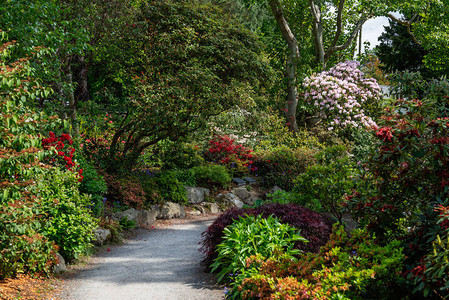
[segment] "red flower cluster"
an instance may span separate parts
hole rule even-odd
[[[392,127],[384,127],[379,130],[376,135],[385,142],[388,140],[389,141],[391,141],[393,137],[392,132],[394,131],[390,128]]]
[[[76,150],[72,147],[65,147],[68,145],[72,145],[73,141],[70,135],[65,133],[61,134],[58,138],[54,133],[50,131],[49,133],[49,137],[42,139],[42,142],[44,149],[48,149],[55,148],[55,154],[59,157],[58,162],[64,165],[70,171],[72,171],[72,168],[76,166],[75,162],[73,162],[73,156]],[[80,169],[77,171],[78,175],[78,181],[81,182],[84,178],[82,174],[83,170]],[[52,164],[57,162],[57,158],[52,158],[51,160]]]
[[[218,163],[222,163],[227,164],[231,162],[233,158],[242,163],[246,167],[253,163],[252,158],[253,160],[252,150],[241,145],[234,144],[234,140],[227,136],[216,136],[211,140],[209,141],[210,147],[208,151],[207,156],[212,160]]]

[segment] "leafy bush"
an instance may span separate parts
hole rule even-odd
[[[91,242],[93,238],[93,232],[97,224],[96,220],[92,216],[88,208],[91,199],[88,195],[80,194],[77,184],[77,175],[70,172],[62,171],[58,169],[50,169],[40,175],[36,174],[36,185],[32,187],[32,191],[41,198],[39,205],[46,216],[47,220],[42,229],[42,234],[58,245],[60,254],[69,261],[78,258],[81,254],[86,254],[91,246]]]
[[[439,205],[449,206],[449,121],[447,117],[434,119],[428,116],[428,112],[433,110],[427,107],[431,102],[416,100],[399,100],[387,109],[382,126],[375,131],[380,144],[377,150],[362,166],[363,189],[359,187],[354,194],[348,196],[348,207],[361,224],[366,226],[385,242],[394,237],[402,238],[407,258],[407,272],[422,273],[424,257],[433,251],[432,242],[444,234],[442,228],[436,225],[438,218],[435,208]],[[432,288],[438,290],[438,286]]]
[[[91,195],[92,199],[95,201],[101,201],[104,197],[107,191],[107,186],[103,176],[99,175],[95,168],[90,162],[85,160],[80,160],[80,166],[83,170],[83,180],[82,180],[79,188],[81,192]]]
[[[69,259],[89,248],[90,231],[95,224],[95,220],[88,213],[89,198],[78,193],[78,181],[83,178],[77,173],[71,171],[63,165],[61,170],[47,164],[53,162],[44,159],[59,154],[49,147],[42,148],[42,135],[55,130],[60,124],[56,117],[49,117],[32,111],[28,105],[32,103],[39,97],[46,100],[51,90],[42,86],[32,77],[33,71],[29,64],[29,57],[8,64],[8,53],[14,48],[14,43],[0,44],[0,91],[3,97],[0,97],[0,189],[0,248],[0,277],[5,278],[22,272],[47,274],[51,272],[52,266],[56,261],[55,255],[58,249]],[[65,154],[71,161],[70,152]],[[64,141],[71,141],[64,135]],[[1,37],[4,37],[4,33],[0,31]],[[49,137],[57,139],[55,135]],[[70,162],[67,158],[64,162]]]
[[[146,195],[143,189],[137,176],[130,174],[110,174],[104,173],[103,175],[107,185],[108,189],[107,199],[110,203],[117,201],[129,207],[133,207],[139,209],[143,207],[146,199]]]
[[[341,222],[343,211],[344,196],[354,188],[354,184],[352,179],[353,171],[344,146],[332,146],[326,148],[317,155],[318,164],[309,166],[305,172],[297,177],[293,191],[296,197],[293,199],[301,205],[317,211],[330,212]]]
[[[293,187],[293,180],[300,174],[304,172],[308,166],[315,163],[315,158],[316,150],[305,148],[292,149],[285,146],[278,146],[267,150],[257,149],[255,153],[254,165],[253,169],[257,176],[262,178],[262,184],[267,187],[271,187],[275,185],[287,190],[291,190]]]
[[[287,224],[301,231],[301,235],[310,242],[306,243],[298,243],[294,246],[300,250],[306,252],[317,252],[327,241],[331,233],[332,223],[330,219],[320,214],[294,204],[288,204],[284,205],[278,204],[268,203],[256,208],[248,209],[242,209],[234,208],[228,210],[218,217],[213,224],[209,226],[207,230],[202,235],[202,245],[201,250],[205,255],[203,263],[210,265],[216,256],[216,246],[222,242],[224,228],[230,225],[236,220],[245,215],[250,215],[255,216],[260,215],[265,218],[271,215],[278,218],[282,224]]]
[[[162,149],[158,155],[158,159],[162,162],[162,166],[163,170],[177,170],[190,169],[190,168],[202,165],[204,163],[204,159],[201,155],[201,148],[197,145],[186,143],[164,141],[167,145]]]
[[[225,167],[218,165],[213,165],[209,164],[211,165],[200,166],[192,168],[190,171],[191,176],[193,177],[197,185],[216,186],[223,188],[227,186],[231,182],[231,178]]]
[[[297,132],[290,131],[288,127],[290,124],[282,117],[268,109],[268,113],[259,113],[261,119],[259,129],[260,132],[259,141],[256,148],[260,150],[269,150],[269,149],[281,146],[285,146],[292,149],[307,148],[318,150],[322,148],[323,146],[318,140],[316,136],[305,130],[301,130]]]
[[[415,285],[414,292],[422,292],[424,297],[428,297],[433,294],[445,299],[449,297],[449,214],[449,206],[438,205],[435,209],[438,213],[437,221],[437,225],[442,230],[441,235],[436,233],[436,237],[432,243],[432,247],[425,257],[418,265],[408,272],[409,279],[413,280]]]
[[[177,203],[183,204],[187,203],[186,189],[183,183],[177,179],[175,172],[163,172],[157,175],[155,178],[158,188],[160,192],[160,196],[163,201],[169,201]]]
[[[304,255],[296,261],[292,261],[288,256],[278,254],[272,257],[254,257],[247,262],[247,268],[237,277],[233,294],[243,299],[249,299],[255,296],[265,299],[330,299],[363,299],[367,298],[374,299],[386,298],[396,296],[395,289],[403,264],[404,256],[400,247],[400,242],[394,241],[384,246],[379,245],[366,231],[357,229],[349,236],[345,232],[342,226],[334,226],[333,232],[329,241],[318,253],[309,253]]]
[[[51,272],[52,265],[56,263],[56,254],[58,247],[51,241],[41,233],[42,220],[39,216],[41,211],[36,206],[34,201],[19,199],[11,199],[5,202],[0,205],[0,235],[0,280],[9,277],[13,277],[18,273],[42,273],[47,274]]]
[[[235,274],[240,273],[245,267],[246,263],[246,259],[253,255],[259,254],[265,257],[270,257],[273,253],[282,251],[292,259],[301,252],[297,249],[293,248],[297,242],[308,242],[304,238],[300,236],[296,229],[286,224],[282,224],[279,220],[271,215],[265,218],[260,215],[256,216],[247,216],[241,217],[233,223],[224,229],[222,241],[217,247],[218,254],[211,266],[212,272],[218,269],[219,273],[218,281],[221,281],[229,276],[229,274]]]
[[[431,119],[427,117],[426,103],[418,100],[400,100],[388,109],[381,128],[377,129],[376,135],[379,141],[379,149],[364,163],[365,178],[371,179],[372,188],[364,188],[348,198],[348,203],[353,213],[365,224],[369,224],[370,228],[382,235],[387,233],[400,234],[404,226],[413,228],[421,222],[418,216],[418,212],[426,212],[428,204],[435,203],[436,199],[449,199],[449,172],[449,118]]]

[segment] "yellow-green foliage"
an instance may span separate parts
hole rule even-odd
[[[259,149],[264,150],[279,146],[285,146],[293,149],[302,148],[304,147],[318,150],[323,148],[323,144],[319,142],[317,138],[313,136],[306,130],[302,129],[297,133],[290,131],[286,125],[285,119],[274,113],[269,111],[263,118],[260,141],[255,150]]]

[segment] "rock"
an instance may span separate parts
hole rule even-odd
[[[283,189],[279,188],[281,187],[275,186],[267,193],[272,194],[273,194],[278,191],[283,191]]]
[[[57,263],[54,265],[53,270],[54,273],[58,274],[66,271],[66,267],[64,258],[58,253],[56,255],[57,259]]]
[[[106,229],[99,227],[95,229],[94,234],[94,244],[98,246],[102,246],[107,240],[111,238],[111,231],[108,229]]]
[[[150,229],[152,225],[156,220],[158,213],[159,213],[158,210],[152,209],[148,210],[140,210],[138,211],[137,222],[140,228],[149,229]]]
[[[245,204],[251,206],[255,205],[256,200],[261,198],[261,195],[255,190],[247,191],[249,190],[245,187],[238,187],[232,190],[233,195],[234,194]]]
[[[239,208],[241,208],[245,205],[244,204],[237,196],[232,193],[228,193],[224,194],[218,194],[216,198],[217,202],[221,202],[222,203],[226,206],[235,206]]]
[[[186,214],[193,215],[201,215],[201,212],[197,210],[190,210],[192,211],[187,211]]]
[[[185,186],[187,195],[188,203],[193,204],[197,204],[205,201],[205,197],[210,195],[210,190],[206,188],[196,187],[186,187]]]
[[[220,211],[219,207],[216,203],[212,203],[206,202],[204,203],[203,204],[204,208],[206,208],[210,213],[215,214],[219,213]]]
[[[171,202],[167,202],[160,206],[159,207],[157,218],[160,219],[185,218],[185,211],[184,206],[176,203]]]
[[[192,208],[199,212],[201,213],[199,214],[206,214],[207,212],[205,207],[201,205],[194,205]]]
[[[126,217],[131,221],[136,221],[137,224],[138,222],[138,216],[139,212],[136,209],[132,208],[127,210],[126,211],[118,212],[113,215],[113,219],[117,221],[118,221],[123,218]]]

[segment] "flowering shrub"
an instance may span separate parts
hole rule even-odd
[[[416,287],[414,292],[422,291],[425,298],[432,294],[436,294],[441,298],[449,298],[449,213],[449,206],[444,206],[440,205],[434,208],[438,214],[437,221],[437,225],[441,231],[432,242],[432,247],[425,257],[421,260],[419,264],[412,269],[408,274],[409,279],[413,280]]]
[[[329,238],[332,226],[330,219],[320,214],[294,204],[278,204],[270,203],[251,209],[238,209],[236,208],[228,210],[217,218],[213,224],[202,234],[203,237],[201,250],[205,255],[204,263],[210,265],[216,256],[216,246],[222,242],[224,228],[230,225],[241,216],[247,215],[251,215],[255,216],[260,215],[265,218],[271,215],[277,217],[282,224],[287,224],[297,229],[301,229],[301,236],[308,240],[308,243],[296,243],[296,248],[305,252],[317,252],[321,246],[325,244]]]
[[[234,140],[226,136],[215,136],[212,140],[208,141],[210,146],[208,150],[205,154],[205,158],[210,161],[219,164],[223,165],[227,167],[231,174],[235,174],[239,176],[248,173],[251,168],[251,164],[253,163],[253,159],[252,150],[241,145],[234,144]]]
[[[255,256],[247,260],[246,267],[241,274],[237,275],[236,283],[232,293],[236,298],[251,299],[256,296],[265,299],[357,299],[362,298],[377,299],[390,296],[396,296],[394,286],[401,270],[404,257],[398,241],[394,241],[384,246],[379,245],[367,232],[359,229],[352,232],[351,237],[346,234],[342,226],[335,226],[329,241],[318,253],[307,253],[295,262],[280,252],[272,257]]]
[[[39,97],[46,98],[51,90],[41,86],[31,76],[33,72],[27,59],[21,59],[8,65],[5,57],[13,44],[9,43],[6,47],[0,43],[0,125],[0,277],[5,278],[22,272],[49,274],[56,259],[55,255],[58,250],[70,260],[85,251],[90,245],[91,232],[95,226],[95,219],[90,216],[88,209],[89,197],[80,195],[78,189],[77,175],[64,169],[60,170],[50,165],[45,158],[49,153],[42,148],[41,132],[48,132],[59,125],[56,117],[49,117],[32,111],[27,105]]]
[[[306,148],[291,149],[291,148],[284,146],[277,146],[267,150],[257,149],[255,153],[253,171],[257,176],[262,178],[262,184],[267,187],[271,187],[276,185],[284,189],[291,190],[294,186],[293,181],[301,173],[305,172],[306,168],[316,162],[315,156],[317,150]]]
[[[387,240],[392,237],[400,237],[404,243],[408,266],[406,273],[411,278],[422,276],[425,269],[425,256],[433,251],[432,242],[444,235],[443,228],[436,225],[439,217],[434,208],[440,205],[449,206],[449,117],[432,119],[427,113],[433,109],[428,107],[428,101],[412,100],[399,100],[386,110],[386,114],[382,119],[381,127],[377,129],[375,133],[378,140],[378,149],[366,162],[361,165],[363,171],[361,175],[364,180],[364,189],[359,189],[347,198],[349,211],[380,238]],[[436,282],[426,282],[421,287],[440,289]]]
[[[426,211],[428,205],[432,203],[438,198],[443,200],[449,198],[449,118],[429,119],[426,115],[427,110],[426,103],[418,100],[398,100],[392,107],[388,108],[381,127],[377,129],[376,136],[379,141],[379,145],[375,154],[363,165],[372,177],[373,188],[358,192],[348,198],[351,210],[365,223],[378,233],[382,235],[388,231],[401,232],[401,226],[416,226],[419,220],[417,212]]]
[[[304,85],[307,91],[304,95],[305,99],[319,110],[320,117],[326,119],[329,125],[328,130],[351,128],[357,128],[361,126],[370,127],[377,125],[365,112],[366,108],[374,102],[380,99],[380,88],[375,79],[371,78],[365,78],[363,72],[358,69],[359,63],[355,61],[347,61],[336,65],[329,70],[311,76],[304,80]]]

